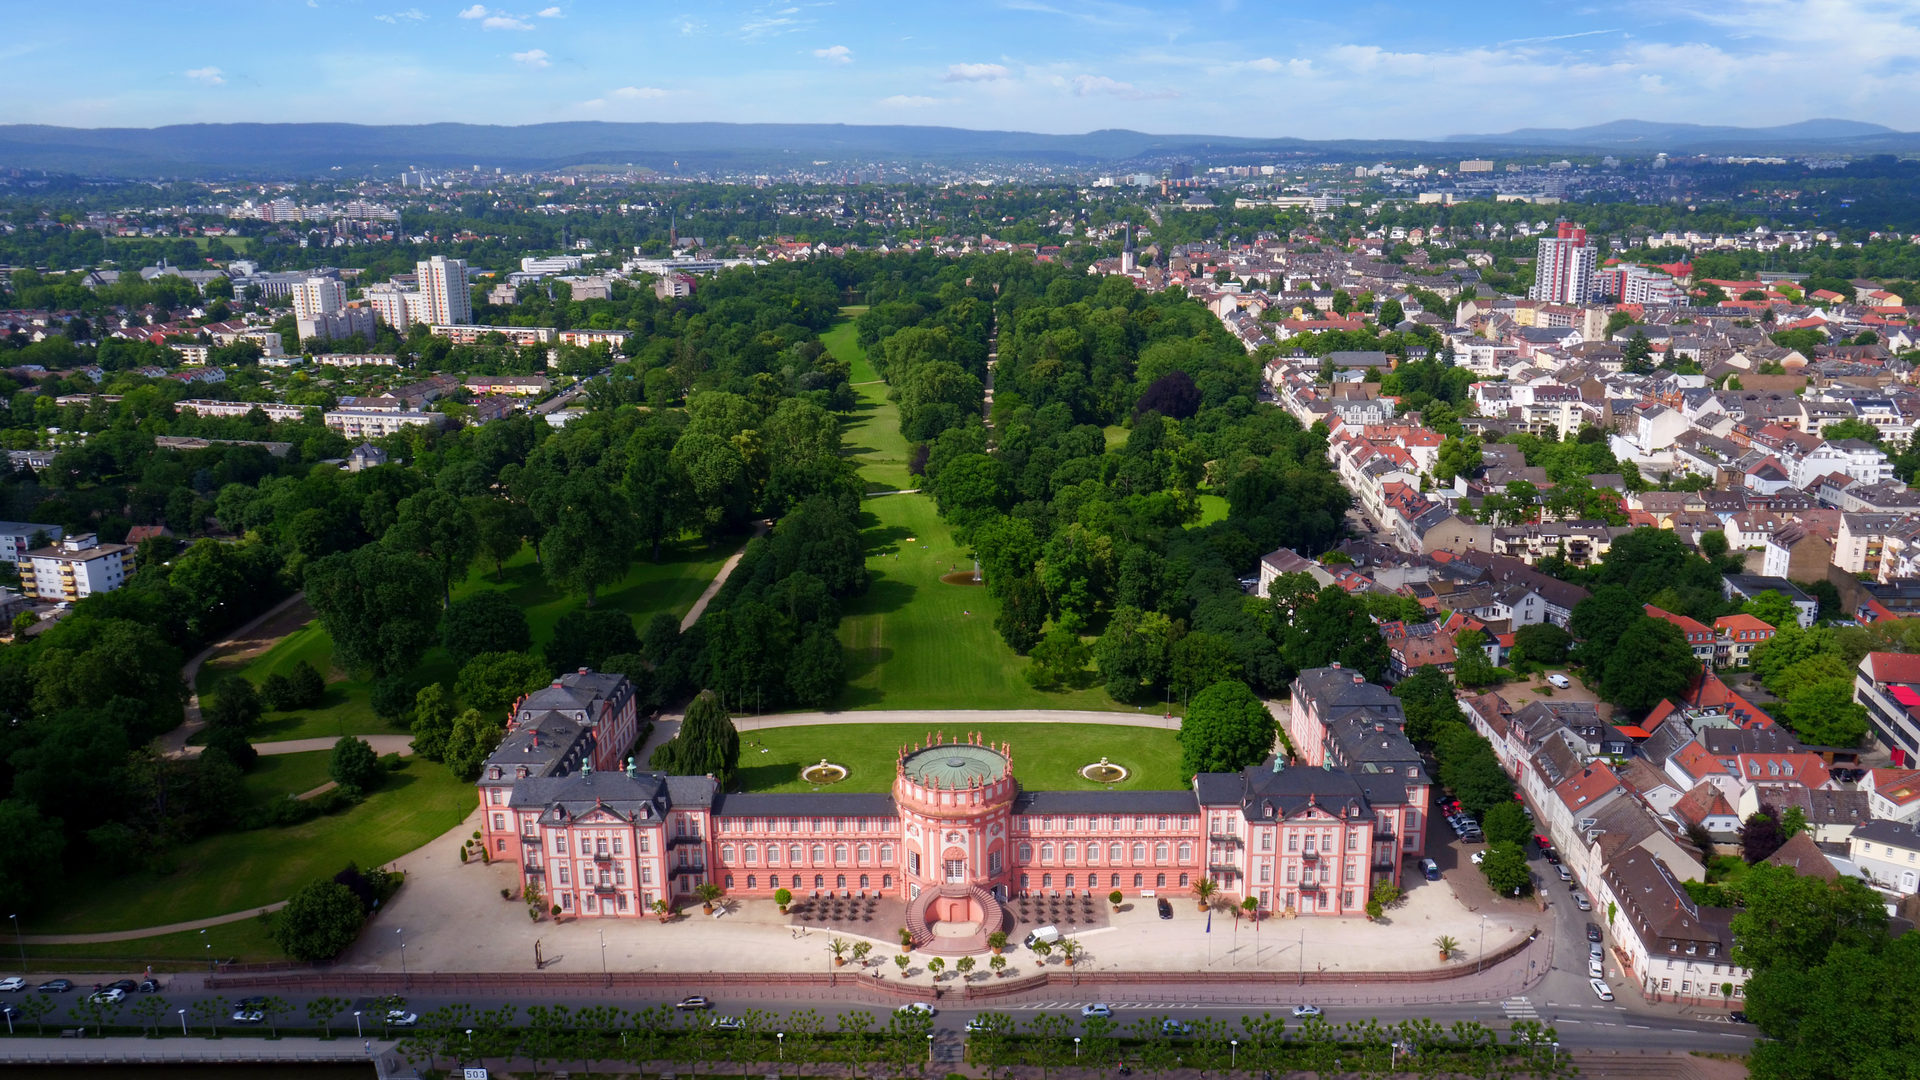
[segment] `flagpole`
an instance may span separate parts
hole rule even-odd
[[[1209,908],[1207,914],[1207,919],[1204,933],[1207,935],[1209,957],[1208,961],[1209,967],[1212,961],[1213,954],[1211,935],[1212,909]]]

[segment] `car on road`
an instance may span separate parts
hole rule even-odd
[[[1175,1037],[1190,1037],[1193,1032],[1192,1024],[1168,1017],[1161,1023],[1161,1030],[1163,1034]]]
[[[414,1027],[418,1022],[418,1014],[395,1008],[387,1013],[384,1021],[387,1025],[395,1027]]]
[[[42,983],[36,988],[38,993],[63,993],[73,990],[73,983],[66,979],[54,979]]]
[[[965,1030],[970,1033],[981,1033],[995,1030],[993,1022],[985,1017],[977,1016],[966,1023]]]
[[[1323,1010],[1316,1006],[1309,1004],[1303,1004],[1292,1007],[1292,1016],[1296,1018],[1316,1018],[1323,1017]]]
[[[106,989],[118,989],[129,994],[136,992],[138,985],[135,980],[129,979],[123,979],[114,982],[107,985]]]
[[[685,1011],[708,1009],[712,1008],[712,1002],[704,996],[695,995],[684,998],[675,1004],[674,1009]]]
[[[1603,939],[1601,930],[1596,923],[1586,923],[1586,938],[1591,943],[1600,943]]]
[[[26,990],[27,982],[22,976],[12,976],[0,981],[0,992],[19,992]]]
[[[1593,978],[1589,980],[1591,988],[1600,1000],[1610,1002],[1614,1000],[1614,996],[1606,982],[1598,978]]]
[[[1547,681],[1556,688],[1561,689],[1570,689],[1571,683],[1566,675],[1558,673],[1552,673],[1547,676]]]
[[[902,1005],[896,1009],[897,1013],[904,1015],[920,1015],[931,1016],[935,1015],[936,1010],[931,1004],[921,1001],[914,1001]]]
[[[709,1019],[710,1025],[717,1029],[732,1031],[736,1031],[745,1029],[745,1023],[741,1018],[729,1016],[714,1016]]]
[[[1583,912],[1588,912],[1592,910],[1592,904],[1584,892],[1574,892],[1573,899],[1577,909]]]
[[[1105,1003],[1092,1003],[1084,1006],[1081,1011],[1082,1018],[1099,1018],[1108,1019],[1112,1018],[1112,1009],[1110,1005]]]
[[[126,991],[116,988],[107,988],[93,993],[87,998],[89,1002],[101,1004],[116,1004],[124,1000],[126,996]]]
[[[139,993],[154,993],[160,991],[160,984],[156,979],[149,978],[143,980],[139,983],[137,988]]]
[[[1590,978],[1595,979],[1604,978],[1605,973],[1603,960],[1597,958],[1589,958],[1588,963],[1588,974]]]
[[[1163,920],[1171,920],[1173,917],[1173,909],[1169,900],[1163,897],[1156,900],[1156,909],[1158,913],[1158,917]]]
[[[1742,1024],[1752,1023],[1744,1011],[1734,1011],[1729,1014],[1729,1021],[1733,1023]]]
[[[265,1021],[265,1012],[258,1009],[240,1009],[231,1013],[230,1021],[236,1024],[259,1024]]]

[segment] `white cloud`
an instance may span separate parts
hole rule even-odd
[[[512,54],[512,59],[516,62],[532,68],[545,68],[549,66],[549,55],[542,49],[533,49],[525,52],[517,52]]]
[[[1008,78],[1010,73],[1006,66],[995,63],[959,63],[948,66],[944,81],[952,82],[996,81]]]
[[[207,85],[219,85],[225,82],[221,68],[212,66],[186,70],[184,75],[189,79]]]
[[[644,87],[626,86],[611,91],[609,96],[620,99],[629,100],[657,99],[669,96],[669,91],[655,87]]]
[[[555,5],[541,10],[537,13],[540,18],[559,18],[563,17],[563,10]]]
[[[517,17],[501,14],[487,17],[482,22],[483,29],[490,30],[500,29],[525,31],[533,29],[532,24],[528,23]]]
[[[416,8],[411,8],[405,11],[387,14],[381,14],[373,16],[375,20],[392,25],[396,25],[403,22],[418,22],[427,20],[428,16]]]
[[[1100,75],[1082,74],[1071,80],[1072,91],[1076,96],[1085,97],[1100,95],[1109,95],[1131,100],[1143,100],[1178,97],[1175,91],[1147,91],[1127,82]]]
[[[941,104],[942,100],[934,97],[896,94],[882,99],[878,102],[881,106],[891,108],[923,108]]]
[[[834,45],[829,47],[812,50],[814,56],[836,64],[848,64],[852,62],[852,54],[850,49],[843,45]]]
[[[459,18],[472,20],[485,18],[490,13],[484,5],[475,4],[457,13]]]

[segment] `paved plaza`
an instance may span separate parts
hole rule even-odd
[[[726,901],[709,917],[695,902],[665,925],[653,918],[530,920],[525,903],[499,895],[516,886],[510,864],[460,863],[458,849],[479,821],[477,813],[442,838],[396,861],[409,880],[391,904],[376,916],[341,965],[346,970],[400,971],[403,963],[412,971],[471,972],[533,971],[537,945],[544,971],[597,972],[604,962],[609,971],[646,972],[757,971],[796,972],[829,970],[831,940],[873,943],[867,967],[898,981],[896,926],[877,918],[836,932],[780,913],[771,901]],[[1478,875],[1463,874],[1460,895],[1451,880],[1426,882],[1410,871],[1407,897],[1378,923],[1359,918],[1265,918],[1258,926],[1217,911],[1209,918],[1189,894],[1168,892],[1174,918],[1160,920],[1153,899],[1130,895],[1117,914],[1101,899],[1088,917],[1080,905],[1059,907],[1067,916],[1058,929],[1084,946],[1075,970],[1092,973],[1104,971],[1398,971],[1473,966],[1483,944],[1488,956],[1550,922],[1529,903],[1498,900],[1472,888]],[[1043,961],[1025,949],[1008,948],[1008,977],[1036,973]],[[1442,934],[1456,938],[1461,952],[1443,966],[1432,942]],[[925,954],[914,953],[907,978],[929,983]],[[1057,953],[1044,969],[1063,970]]]

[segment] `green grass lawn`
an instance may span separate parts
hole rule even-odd
[[[879,377],[856,338],[856,329],[852,320],[866,308],[842,308],[843,320],[819,338],[833,358],[848,362],[850,369],[849,382],[858,384],[876,381]]]
[[[307,792],[329,781],[328,768],[332,751],[313,751],[302,753],[262,756],[245,778],[245,787],[261,803]]]
[[[105,238],[111,243],[132,243],[141,241],[154,242],[172,242],[182,239],[191,240],[201,251],[207,249],[212,238],[203,236],[185,237],[131,237],[112,236]],[[251,238],[243,236],[230,236],[218,237],[237,253],[245,254],[250,248]]]
[[[1119,425],[1106,425],[1103,430],[1107,450],[1113,450],[1125,444],[1130,434],[1129,429]]]
[[[316,620],[275,643],[272,647],[247,661],[214,659],[203,665],[195,682],[202,693],[212,691],[228,676],[237,673],[259,684],[273,673],[289,673],[297,663],[305,661],[328,678],[327,693],[319,708],[296,713],[268,713],[254,731],[254,742],[395,732],[373,712],[370,704],[371,684],[335,668],[331,638]],[[711,549],[694,538],[665,545],[660,563],[637,559],[623,580],[598,592],[597,604],[628,612],[640,632],[652,616],[663,611],[679,616],[688,611],[737,545],[731,540]],[[477,561],[466,580],[454,588],[455,599],[485,587],[506,591],[527,615],[536,653],[552,637],[554,625],[567,611],[584,606],[584,600],[548,585],[528,546],[505,564],[497,581],[490,561]],[[457,673],[447,652],[437,647],[428,651],[414,674],[420,682],[452,682]]]
[[[892,785],[899,747],[926,739],[930,729],[924,724],[846,724],[768,729],[743,733],[740,778],[744,790],[762,792],[884,792]],[[1095,790],[1110,786],[1084,780],[1076,770],[1103,757],[1130,769],[1129,779],[1113,788],[1166,790],[1182,788],[1176,732],[1155,728],[1035,723],[1031,724],[984,724],[945,731],[948,740],[975,730],[994,743],[1006,742],[1011,748],[1014,774],[1024,788],[1039,790]],[[850,769],[848,780],[818,788],[799,779],[799,769],[825,758]]]
[[[352,809],[285,828],[219,834],[186,845],[169,855],[174,870],[166,874],[146,871],[115,877],[81,874],[64,890],[69,899],[25,926],[27,933],[76,933],[156,926],[261,907],[284,899],[310,881],[331,877],[349,862],[378,867],[451,830],[476,807],[474,788],[435,763],[410,760],[402,770],[387,774],[381,787]]]
[[[1223,496],[1211,494],[1199,494],[1198,499],[1200,510],[1200,517],[1195,527],[1204,526],[1226,518],[1229,511],[1228,500]]]
[[[205,933],[190,931],[106,943],[70,945],[30,945],[25,948],[30,960],[39,971],[108,972],[136,976],[148,964],[158,972],[206,972],[209,955],[223,961],[256,962],[285,961],[285,954],[268,938],[267,924],[258,918],[249,918],[208,928]]]
[[[944,584],[939,578],[952,571],[972,569],[971,555],[955,541],[927,495],[896,495],[870,499],[862,506],[871,583],[867,593],[847,600],[839,633],[847,651],[848,683],[838,704],[843,708],[1116,709],[1102,689],[1044,693],[1030,687],[1021,675],[1028,661],[1012,652],[993,627],[999,604],[982,587]]]

